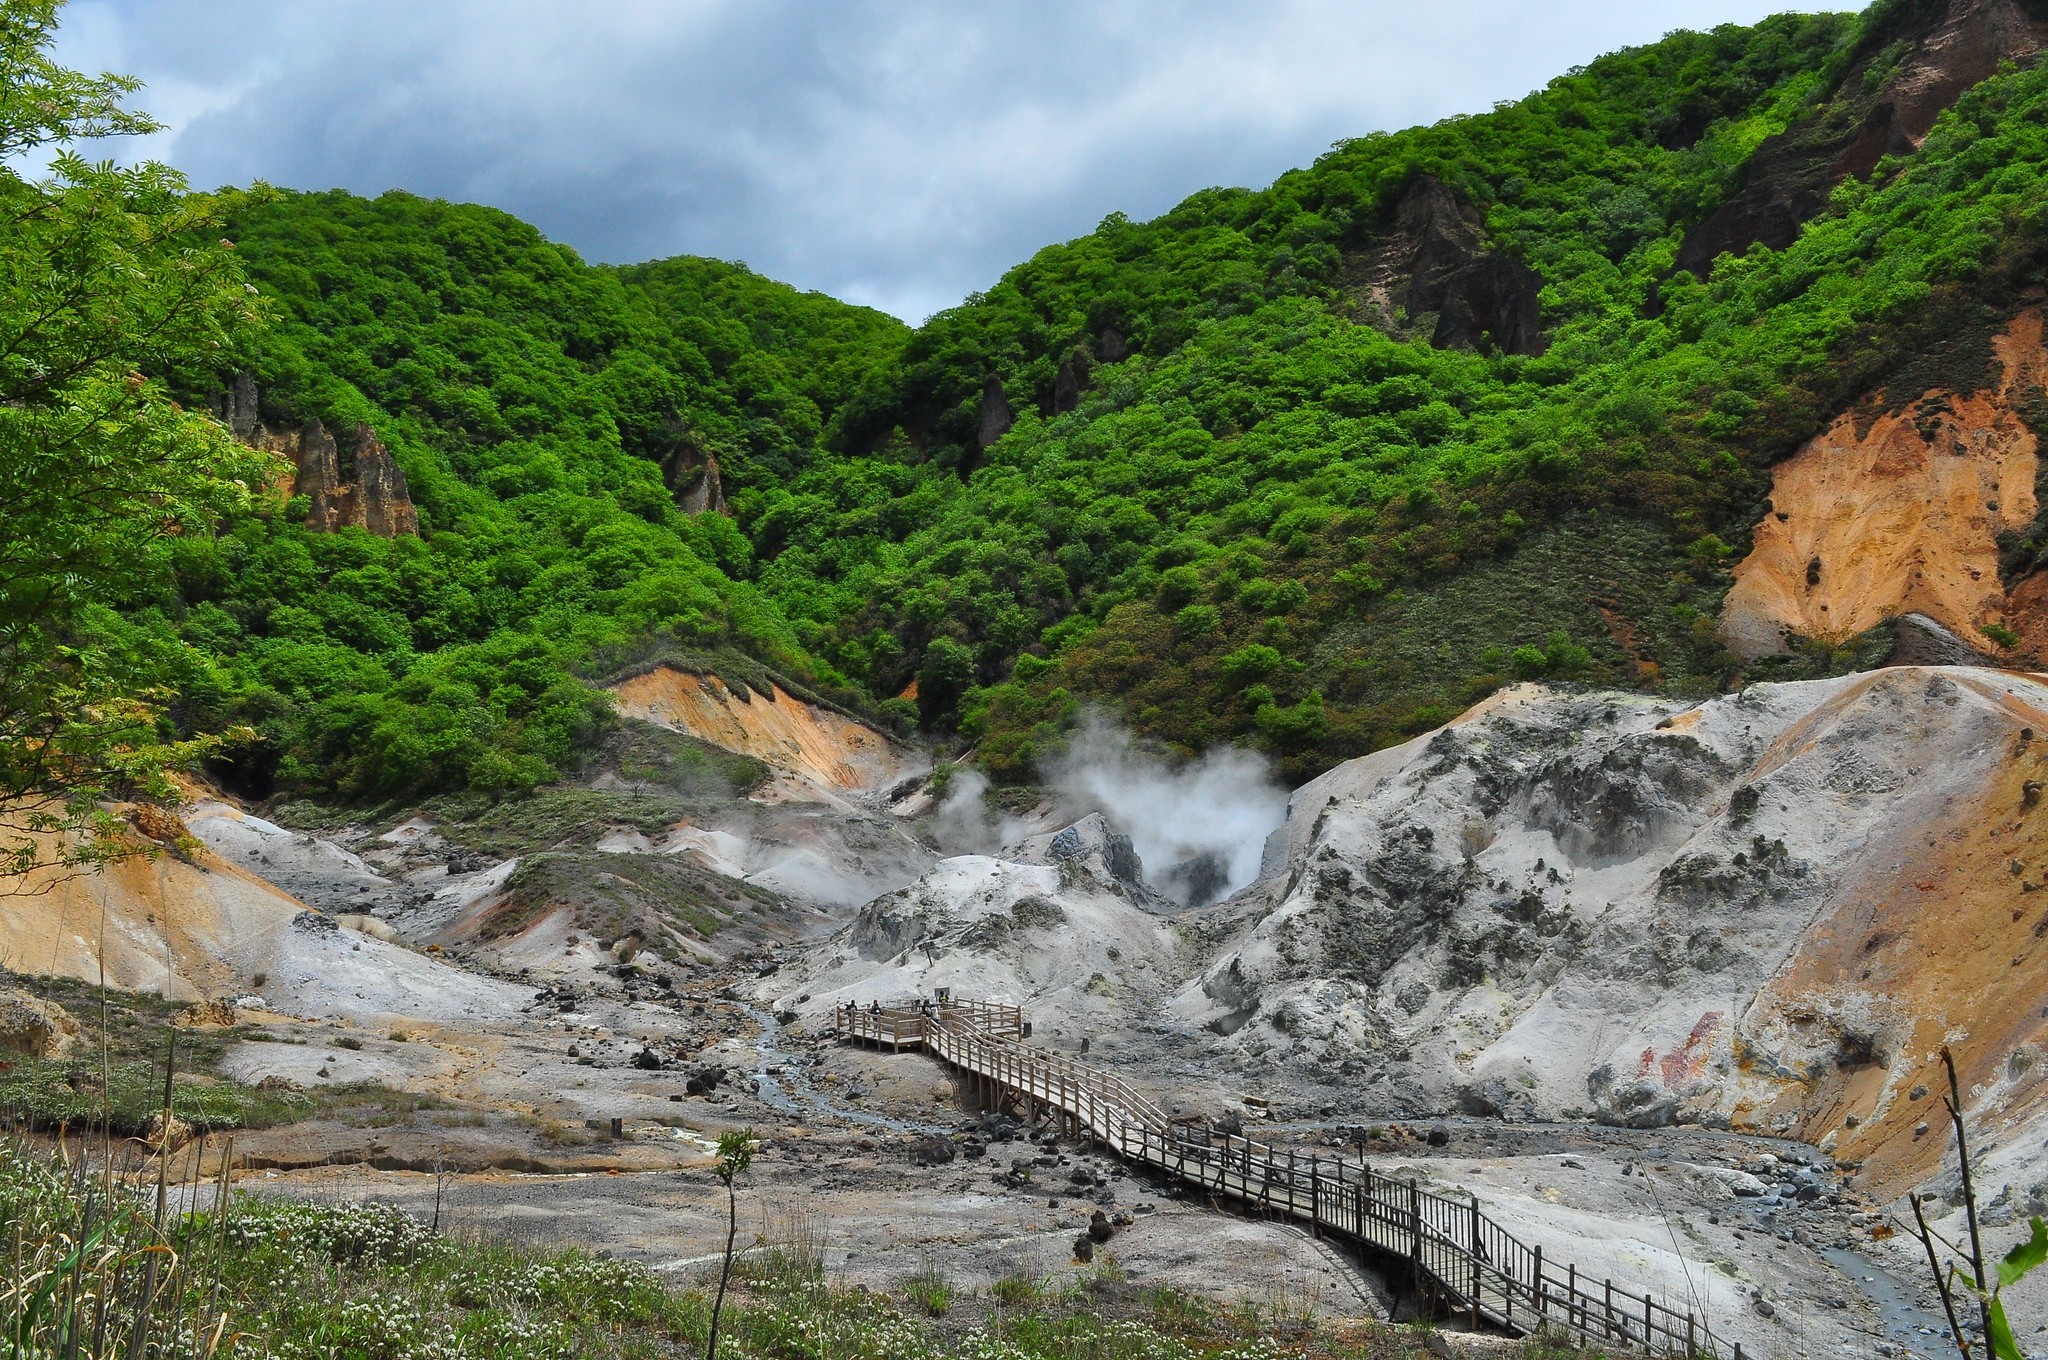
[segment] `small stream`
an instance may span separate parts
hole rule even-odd
[[[740,999],[730,1003],[759,1026],[755,1044],[758,1061],[752,1078],[757,1096],[772,1108],[800,1119],[822,1114],[860,1126],[907,1134],[946,1134],[951,1127],[921,1121],[897,1119],[855,1109],[836,1103],[811,1084],[799,1059],[781,1047],[782,1026],[774,1015]],[[770,1067],[781,1067],[781,1074],[770,1074]]]
[[[1885,1337],[1917,1360],[1948,1354],[1951,1344],[1945,1318],[1921,1305],[1917,1291],[1883,1268],[1855,1251],[1841,1248],[1823,1248],[1820,1254],[1861,1290],[1882,1315]]]

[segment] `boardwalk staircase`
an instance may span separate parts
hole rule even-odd
[[[835,1031],[842,1040],[929,1053],[965,1075],[988,1105],[1020,1108],[1029,1122],[1049,1116],[1066,1132],[1210,1194],[1351,1243],[1379,1260],[1405,1268],[1421,1310],[1522,1336],[1543,1328],[1600,1346],[1637,1348],[1657,1355],[1744,1359],[1741,1345],[1721,1345],[1694,1313],[1607,1281],[1581,1277],[1575,1266],[1546,1260],[1542,1248],[1523,1243],[1481,1212],[1477,1199],[1453,1199],[1340,1157],[1304,1156],[1201,1125],[1171,1120],[1151,1099],[1112,1073],[1023,1043],[1030,1029],[1020,1008],[996,1003],[946,999],[836,1010]]]

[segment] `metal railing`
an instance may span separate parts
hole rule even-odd
[[[1025,1105],[1028,1113],[1053,1112],[1078,1133],[1132,1161],[1169,1173],[1185,1183],[1270,1213],[1295,1218],[1409,1264],[1418,1297],[1433,1311],[1523,1334],[1545,1327],[1590,1342],[1683,1356],[1744,1358],[1740,1343],[1725,1348],[1693,1311],[1580,1274],[1574,1265],[1546,1261],[1542,1247],[1526,1244],[1481,1212],[1476,1198],[1456,1199],[1422,1189],[1415,1179],[1390,1177],[1365,1163],[1280,1150],[1250,1139],[1171,1120],[1150,1098],[1110,1072],[1021,1043],[1026,1028],[1021,1008],[997,1003],[951,1000],[837,1010],[835,1033],[900,1050],[918,1047]]]

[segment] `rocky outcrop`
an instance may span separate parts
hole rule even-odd
[[[1491,349],[1522,355],[1541,353],[1545,343],[1540,331],[1540,276],[1518,261],[1499,254],[1483,254],[1446,277],[1437,303],[1439,320],[1430,340],[1436,348]]]
[[[1362,311],[1374,324],[1397,334],[1427,326],[1432,344],[1440,348],[1459,347],[1522,354],[1540,354],[1546,342],[1540,331],[1540,276],[1517,260],[1487,250],[1482,221],[1476,209],[1434,176],[1418,175],[1412,180],[1396,206],[1392,231],[1346,269]]]
[[[2025,652],[2048,657],[2048,611],[2039,606],[2048,583],[2035,574],[2008,586],[2001,578],[2001,537],[2028,529],[2040,513],[2035,486],[2040,468],[2036,435],[2021,412],[2039,401],[2048,366],[2041,312],[2020,314],[1993,343],[2002,371],[1996,386],[1972,393],[1930,391],[1890,413],[1847,412],[1774,470],[1770,504],[1723,605],[1722,631],[1732,651],[1746,658],[1781,651],[1796,637],[1842,641],[1904,613],[1922,614],[1978,650],[1996,650],[1982,628],[1987,622],[2015,628]]]
[[[1893,621],[1893,644],[1884,664],[1895,666],[1971,666],[1996,664],[1983,650],[1971,646],[1946,627],[1922,614],[1908,612]]]
[[[1182,945],[1170,923],[1147,904],[1159,900],[1144,887],[1132,844],[1096,815],[996,856],[970,855],[944,859],[914,883],[868,902],[849,926],[773,983],[783,1005],[807,1015],[824,1014],[848,1001],[890,1000],[948,987],[958,996],[1017,1001],[1028,996],[1047,1021],[1044,1035],[1101,1033],[1121,1027],[1130,1013],[1155,1010],[1182,974]]]
[[[664,482],[670,491],[678,508],[691,515],[709,513],[730,514],[723,490],[719,466],[714,454],[686,441],[677,445],[662,459],[661,466]]]
[[[731,686],[715,676],[660,666],[612,685],[618,712],[762,760],[780,773],[764,796],[781,798],[879,792],[930,766],[877,731],[841,713],[804,701],[773,685],[765,693]]]
[[[1056,372],[1052,393],[1052,414],[1060,414],[1078,409],[1085,386],[1084,373],[1078,360],[1071,356],[1061,362]]]
[[[56,1002],[37,997],[19,988],[0,986],[0,1055],[43,1059],[60,1057],[80,1034],[80,1027],[64,1008]]]
[[[410,499],[403,474],[368,425],[357,425],[350,434],[347,462],[354,475],[348,480],[338,443],[316,418],[277,442],[274,446],[294,457],[298,470],[292,494],[310,497],[307,526],[324,533],[353,526],[385,538],[418,534],[418,514]]]
[[[979,449],[985,450],[996,442],[1013,427],[1013,414],[1001,380],[993,372],[986,376],[980,405],[977,441]]]
[[[1882,157],[1916,151],[1938,115],[1971,86],[1993,74],[2002,62],[2032,60],[2048,42],[2048,15],[2022,0],[1950,0],[1902,9],[1903,23],[1880,24],[1867,36],[1832,100],[1819,112],[1761,143],[1751,159],[1742,189],[1685,234],[1674,267],[1705,278],[1719,254],[1739,254],[1758,242],[1776,250],[1792,243],[1802,226],[1824,208],[1834,187],[1849,176],[1867,176]]]
[[[402,471],[368,425],[357,424],[349,433],[345,449],[319,419],[309,419],[293,429],[272,430],[261,421],[257,388],[247,373],[237,375],[226,392],[215,399],[215,413],[238,440],[289,458],[295,470],[290,494],[308,497],[307,527],[326,533],[353,526],[384,538],[419,534],[419,520]]]
[[[1868,1164],[1871,1182],[1900,1189],[1937,1169],[1946,1141],[1919,1133],[1939,1045],[1954,1046],[1981,1136],[2036,1149],[2032,1177],[2048,1169],[2040,1133],[2048,1128],[2048,1010],[2048,862],[2040,854],[2041,781],[2048,776],[2048,684],[1991,670],[1900,668],[1821,682],[1758,686],[1692,707],[1630,694],[1564,694],[1528,686],[1499,695],[1439,732],[1338,768],[1295,793],[1273,880],[1213,914],[1237,920],[1224,946],[1172,1007],[1254,1060],[1327,1075],[1396,1109],[1584,1117],[1639,1127],[1690,1121],[1792,1135]]]
[[[462,1015],[502,1024],[531,998],[528,990],[467,973],[365,934],[347,929],[223,856],[207,853],[192,858],[131,856],[86,875],[61,866],[35,871],[10,895],[0,896],[0,957],[32,966],[38,974],[71,977],[190,1003],[260,991],[270,1006],[300,1014],[350,1017],[362,1021],[421,1016],[452,1020]],[[195,836],[206,841],[220,816],[200,806],[184,814]],[[272,827],[280,849],[302,838]]]

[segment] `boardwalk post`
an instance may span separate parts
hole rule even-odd
[[[1568,1289],[1566,1298],[1567,1318],[1575,1321],[1578,1329],[1581,1333],[1585,1332],[1583,1307],[1579,1303],[1576,1282],[1576,1262],[1568,1263]]]
[[[1548,1317],[1543,1274],[1543,1249],[1540,1243],[1533,1246],[1533,1261],[1534,1265],[1532,1284],[1535,1311],[1539,1321]]]
[[[1605,1297],[1603,1317],[1603,1330],[1606,1336],[1611,1339],[1614,1334],[1614,1328],[1613,1285],[1610,1277],[1605,1282]]]
[[[1422,1248],[1422,1227],[1419,1185],[1412,1177],[1408,1185],[1410,1202],[1409,1207],[1411,1234],[1411,1258],[1413,1265],[1414,1283],[1419,1297],[1421,1292],[1423,1279]]]
[[[1320,1238],[1321,1213],[1319,1156],[1312,1156],[1310,1188],[1311,1192],[1310,1215],[1312,1236]]]
[[[1471,1324],[1476,1332],[1480,1324],[1481,1259],[1481,1217],[1477,1198],[1475,1193],[1470,1200],[1470,1235],[1469,1246],[1471,1257]]]

